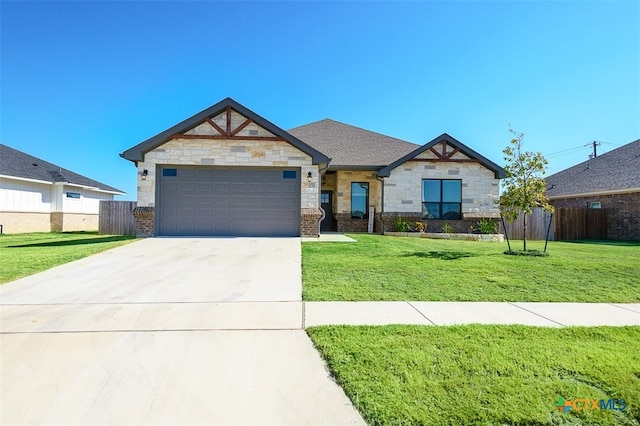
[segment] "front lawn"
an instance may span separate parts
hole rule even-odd
[[[404,238],[360,234],[352,236],[357,243],[303,243],[303,299],[314,301],[347,300],[360,301],[401,300],[430,301],[527,301],[580,302],[640,302],[640,245],[632,243],[591,243],[549,242],[550,257],[507,256],[502,253],[507,249],[507,243],[492,243],[457,240],[441,240],[421,238]],[[542,250],[544,242],[535,241],[528,243],[529,248]],[[514,249],[521,248],[521,241],[511,242]]]
[[[68,233],[44,233],[10,234],[0,235],[0,284],[5,283],[29,275],[103,251],[132,241],[136,237],[126,236],[118,236],[100,235],[95,232],[72,232]]]
[[[369,424],[376,425],[400,424],[441,425],[640,425],[640,327],[548,328],[497,325],[493,326],[466,325],[447,327],[412,326],[357,327],[339,326],[309,328],[307,332],[328,364],[338,382]],[[623,408],[622,399],[626,405],[625,410],[584,410],[572,409],[565,413],[556,409],[559,396],[568,402],[578,399],[601,400],[617,399],[616,408]],[[585,405],[580,401],[577,408]]]

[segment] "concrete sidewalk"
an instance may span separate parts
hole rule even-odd
[[[304,302],[304,327],[322,325],[377,325],[400,324],[442,325],[465,324],[514,324],[555,327],[568,326],[623,326],[627,325],[640,326],[640,304],[575,303],[493,302]]]

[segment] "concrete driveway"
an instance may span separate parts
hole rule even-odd
[[[364,424],[341,389],[330,378],[323,363],[302,328],[300,239],[214,238],[161,238],[144,240],[0,286],[0,424]]]

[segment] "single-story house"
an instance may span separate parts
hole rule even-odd
[[[8,233],[76,231],[85,231],[98,230],[99,200],[112,200],[115,195],[124,195],[122,191],[7,146],[0,144],[0,222],[1,232]]]
[[[227,98],[122,153],[122,157],[135,163],[138,171],[138,207],[134,210],[138,235],[302,236],[317,235],[321,230],[352,231],[367,231],[371,217],[374,231],[393,230],[393,219],[399,215],[410,221],[423,220],[436,230],[446,221],[458,231],[466,231],[482,217],[498,217],[499,179],[505,176],[503,169],[449,135],[444,134],[421,146],[328,119],[308,124],[286,131],[231,99]]]
[[[584,208],[607,209],[607,239],[618,240],[640,240],[640,139],[556,173],[547,178],[547,195],[552,205],[557,208]]]

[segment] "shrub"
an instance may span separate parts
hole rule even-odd
[[[484,218],[479,221],[476,224],[480,233],[483,234],[491,234],[496,233],[497,225],[497,224],[494,220],[486,218]]]
[[[410,225],[408,221],[401,216],[396,216],[394,220],[394,227],[396,232],[406,232],[410,230]]]
[[[447,221],[445,221],[442,226],[442,229],[444,233],[453,233],[455,232],[454,228],[450,225],[449,225]]]
[[[428,225],[420,221],[418,221],[415,223],[415,227],[416,231],[421,232],[421,233],[426,231]]]

